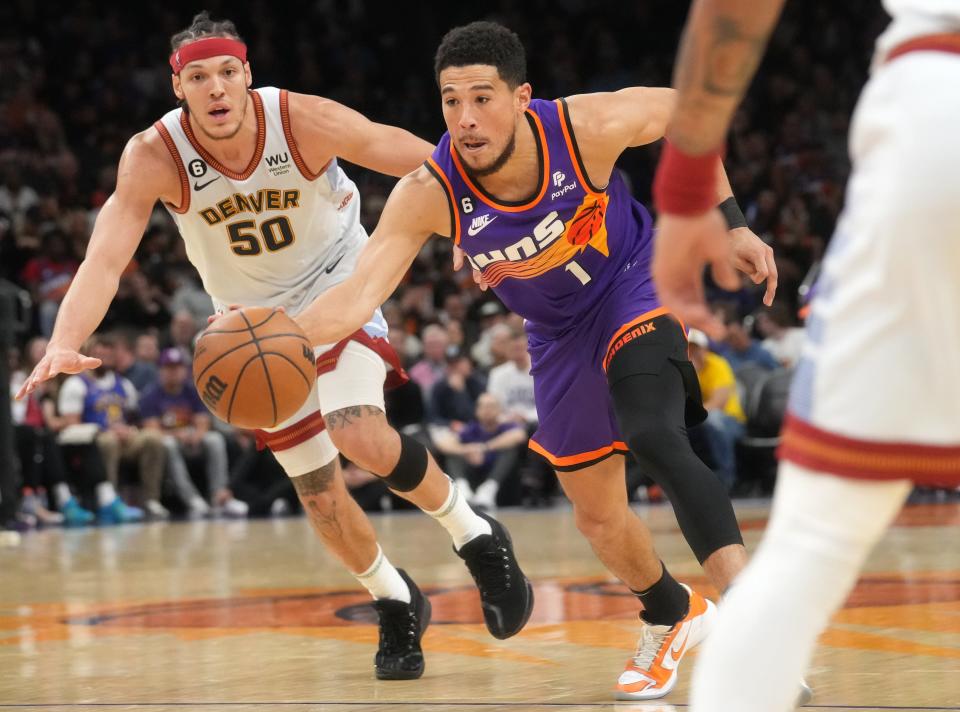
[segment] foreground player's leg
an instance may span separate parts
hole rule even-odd
[[[576,524],[606,567],[634,591],[644,608],[641,617],[645,625],[635,653],[618,680],[615,696],[621,699],[633,700],[654,699],[667,695],[676,683],[679,662],[685,653],[700,642],[709,630],[716,609],[713,603],[675,581],[656,555],[649,531],[629,507],[624,484],[624,462],[621,456],[613,456],[597,464],[573,471],[557,473],[565,492],[573,503]]]
[[[854,584],[864,560],[902,506],[911,488],[907,481],[879,482],[847,479],[816,473],[788,463],[781,466],[769,527],[758,552],[725,600],[711,639],[705,644],[696,668],[691,702],[694,712],[784,712],[793,709],[797,694],[796,683],[809,663],[818,636],[833,612],[842,604]],[[751,671],[746,682],[741,671]]]

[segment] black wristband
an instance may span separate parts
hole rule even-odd
[[[727,225],[728,230],[744,227],[747,227],[747,222],[735,198],[731,196],[719,204],[718,208],[722,213]]]

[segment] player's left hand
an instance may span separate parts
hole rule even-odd
[[[703,280],[703,267],[710,265],[713,278],[717,285],[730,291],[738,290],[741,283],[734,267],[735,263],[733,244],[729,238],[724,219],[717,208],[694,217],[663,214],[658,218],[652,272],[660,301],[685,324],[701,329],[715,339],[722,338],[725,332],[724,324],[710,311],[705,298]]]
[[[747,227],[733,229],[728,232],[733,252],[734,264],[737,270],[747,275],[754,284],[760,284],[766,281],[766,290],[762,301],[769,308],[773,303],[778,283],[778,273],[774,257],[773,249],[763,241]]]
[[[459,271],[463,267],[465,254],[463,250],[458,246],[454,245],[453,250],[453,266],[455,271]],[[472,269],[472,274],[474,281],[479,287],[481,291],[486,291],[489,285],[484,280],[479,270]]]

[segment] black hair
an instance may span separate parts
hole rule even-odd
[[[239,34],[233,22],[229,20],[212,20],[206,10],[194,16],[190,26],[171,37],[171,50],[175,51],[183,45],[204,37],[226,37],[243,41]]]
[[[435,77],[438,83],[441,70],[451,66],[488,65],[496,67],[500,77],[512,89],[526,81],[526,65],[525,50],[517,34],[506,27],[497,23],[488,21],[477,21],[451,30],[444,36],[437,50],[434,63]]]

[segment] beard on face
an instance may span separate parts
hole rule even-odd
[[[516,138],[516,132],[515,130],[500,155],[491,162],[488,166],[481,168],[473,168],[461,157],[461,161],[468,176],[473,179],[486,177],[494,174],[500,170],[512,156],[515,150]]]

